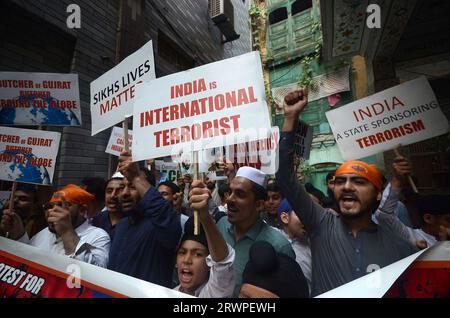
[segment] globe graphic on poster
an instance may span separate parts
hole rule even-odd
[[[80,122],[75,113],[70,109],[56,108],[52,107],[38,108],[31,107],[29,108],[0,108],[0,124],[5,125],[59,125],[63,126],[64,125],[79,126]],[[52,104],[52,101],[57,99],[52,97],[46,98],[39,98],[31,96],[27,96],[23,97],[17,97],[16,100],[21,101],[28,100],[31,105],[36,101],[42,100],[47,106]]]
[[[25,157],[25,164],[17,162],[4,162],[0,164],[0,175],[5,176],[9,180],[13,180],[18,182],[35,183],[33,184],[49,185],[51,184],[50,180],[50,176],[46,168],[41,166],[41,167],[30,164],[31,159],[37,157],[32,154],[25,154],[15,151],[5,151],[0,154],[5,154],[10,155],[14,158],[17,156],[21,156]]]

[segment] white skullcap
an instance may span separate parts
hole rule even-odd
[[[124,178],[124,176],[121,172],[117,171],[112,175],[111,179],[112,178]]]
[[[240,167],[236,174],[236,177],[243,177],[248,179],[261,186],[265,189],[266,189],[266,174],[259,170],[251,167],[245,166],[244,167]]]

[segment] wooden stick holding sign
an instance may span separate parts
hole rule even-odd
[[[129,150],[128,127],[128,118],[125,118],[123,122],[124,140],[124,150],[128,152]]]
[[[198,180],[199,174],[198,154],[198,151],[194,151],[193,155],[194,167],[194,180]],[[196,210],[194,210],[194,235],[199,235],[199,212]]]
[[[11,194],[10,193],[9,207],[9,211],[14,211],[14,195],[17,188],[17,183],[15,180],[12,185]],[[6,238],[10,237],[9,236],[9,232],[6,232],[5,235]]]
[[[409,183],[411,187],[414,192],[415,193],[419,193],[417,188],[413,180],[412,179],[411,175],[407,175],[407,178]],[[399,149],[394,149],[394,152],[396,156],[401,156],[401,155],[398,150]]]

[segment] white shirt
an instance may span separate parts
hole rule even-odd
[[[226,258],[219,262],[212,261],[211,255],[207,255],[206,262],[211,269],[208,281],[195,290],[194,296],[201,298],[230,298],[233,293],[235,283],[234,276],[234,269],[233,264],[235,257],[235,250],[227,243],[228,250],[228,254]],[[180,284],[173,289],[179,291],[180,291]]]
[[[56,238],[56,235],[50,231],[48,227],[38,233],[30,240],[26,232],[19,240],[19,241],[56,254],[65,255],[72,258],[88,263],[102,267],[106,267],[108,263],[110,244],[110,237],[104,230],[90,225],[87,220],[74,230],[80,238],[73,254],[71,255],[66,255],[62,239],[60,238]]]
[[[410,242],[415,246],[416,241],[421,240],[425,240],[428,247],[429,247],[437,243],[437,241],[435,237],[425,232],[421,229],[414,229],[407,226],[401,222],[399,218],[395,215],[394,211],[400,195],[401,189],[395,188],[391,188],[390,182],[383,193],[383,199],[379,206],[383,206],[383,209],[378,209],[374,215],[379,225],[384,227],[397,234],[401,237]]]

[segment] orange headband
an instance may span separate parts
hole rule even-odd
[[[70,184],[65,187],[61,189],[54,193],[50,201],[52,203],[57,202],[61,202],[62,198],[71,204],[75,204],[85,206],[95,199],[95,196],[89,193],[78,186],[73,184]]]
[[[355,174],[360,176],[366,179],[374,185],[377,190],[381,191],[382,185],[381,175],[380,174],[377,167],[375,165],[366,163],[361,161],[346,161],[338,168],[335,174],[336,177],[345,174]]]

